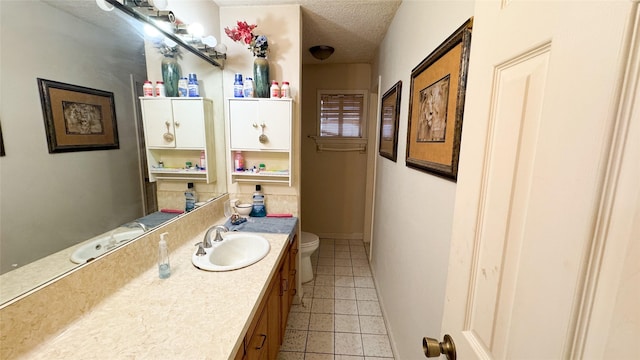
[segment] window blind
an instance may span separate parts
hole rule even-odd
[[[362,127],[364,100],[363,94],[322,94],[320,102],[320,137],[343,137],[362,138]]]

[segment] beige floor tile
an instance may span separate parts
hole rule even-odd
[[[332,275],[317,275],[315,278],[315,283],[313,283],[317,286],[335,286],[335,277]]]
[[[334,266],[335,264],[335,259],[333,258],[320,257],[317,262],[318,266]]]
[[[357,301],[358,313],[360,315],[378,316],[382,316],[381,310],[378,301]]]
[[[366,288],[375,288],[374,282],[372,277],[361,277],[355,276],[354,279],[355,287]]]
[[[304,360],[305,354],[304,352],[290,352],[280,351],[278,355],[277,360]]]
[[[383,317],[379,316],[366,316],[360,315],[359,318],[361,332],[364,334],[387,334],[387,333]]]
[[[309,331],[306,349],[306,353],[323,353],[334,354],[334,332],[325,332]]]
[[[311,312],[314,313],[322,313],[333,314],[334,312],[334,304],[335,304],[333,299],[328,299],[314,298],[312,303]]]
[[[365,356],[392,357],[393,355],[390,345],[389,340],[387,335],[382,335],[362,334],[362,340],[364,351]]]
[[[288,317],[287,324],[287,329],[302,330],[308,330],[309,326],[310,313],[296,312],[291,312]]]
[[[315,286],[314,289],[314,298],[320,298],[331,299],[335,298],[335,287],[331,286]]]
[[[351,259],[351,255],[350,251],[335,251],[334,257],[337,259]]]
[[[366,301],[378,301],[378,299],[376,291],[374,288],[356,288],[356,298],[357,300]]]
[[[352,250],[351,254],[351,258],[354,259],[360,259],[367,260],[368,258],[367,253],[363,251],[364,252],[353,252]]]
[[[351,260],[352,266],[360,267],[369,265],[369,262],[367,258],[354,258],[353,255]]]
[[[332,354],[311,353],[310,353],[306,353],[304,360],[334,360],[334,355]]]
[[[366,276],[370,277],[372,276],[369,266],[354,266],[353,269],[354,276]]]
[[[335,257],[335,251],[332,249],[319,249],[319,257],[322,258],[331,258]]]
[[[334,269],[334,273],[335,275],[346,276],[353,276],[353,271],[351,266],[335,266]]]
[[[335,258],[334,261],[334,265],[337,266],[352,266],[351,259],[349,258]]]
[[[309,313],[311,310],[312,298],[307,298],[305,297],[307,296],[303,297],[303,303],[301,304],[293,304],[290,310],[290,312],[304,312]]]
[[[339,287],[355,287],[354,277],[352,276],[348,276],[336,275],[334,279],[334,286]]]
[[[364,360],[365,358],[361,356],[343,355],[336,354],[334,359],[337,360]]]
[[[315,272],[318,275],[335,275],[335,266],[327,265],[318,265]]]
[[[334,320],[334,314],[312,313],[310,317],[309,328],[310,331],[335,331]]]
[[[335,239],[334,241],[335,245],[349,245],[349,239]]]
[[[284,340],[280,350],[283,351],[304,352],[306,347],[307,331],[297,330],[286,330]]]
[[[364,355],[362,339],[360,334],[348,333],[343,333],[335,332],[335,354],[352,355]]]
[[[360,334],[360,324],[358,315],[353,315],[335,314],[335,331],[338,332],[356,333]]]
[[[355,288],[347,287],[335,287],[335,292],[334,290],[335,295],[335,299],[354,300],[356,300],[356,297]]]
[[[338,252],[350,252],[350,245],[343,245],[339,244],[341,245],[335,245],[335,251]]]
[[[339,299],[335,300],[335,313],[338,314],[353,315],[357,315],[358,313],[358,309],[356,301],[352,300],[337,300]]]

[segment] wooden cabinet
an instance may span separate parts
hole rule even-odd
[[[277,266],[277,270],[269,282],[266,293],[261,301],[255,316],[251,322],[243,342],[244,346],[240,348],[236,355],[235,360],[241,359],[250,360],[264,359],[273,360],[277,359],[280,347],[283,341],[289,312],[293,297],[296,292],[296,268],[297,260],[292,260],[297,259],[298,245],[298,239],[295,234],[292,240],[287,246],[285,253]]]
[[[148,168],[150,181],[155,181],[159,179],[201,181],[211,182],[215,180],[215,153],[213,117],[213,103],[211,99],[197,98],[148,98],[144,97],[140,99],[142,108]],[[200,167],[201,155],[204,155],[205,161],[204,169],[194,167]],[[186,168],[187,162],[191,162],[193,168]]]
[[[292,160],[291,154],[292,144],[292,114],[293,104],[291,99],[232,98],[228,100],[229,157],[230,164],[234,164],[234,156],[236,151],[242,152],[245,162],[245,166],[251,170],[254,166],[258,169],[260,164],[266,165],[266,171],[256,172],[231,170],[231,182],[239,182],[284,183],[291,186]]]

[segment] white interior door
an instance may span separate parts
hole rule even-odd
[[[596,286],[604,281],[601,269],[611,249],[631,249],[633,231],[631,226],[640,214],[638,190],[640,155],[619,129],[638,129],[638,116],[621,114],[620,109],[634,98],[622,91],[631,79],[637,83],[638,23],[637,3],[633,1],[502,1],[477,1],[475,14],[450,259],[442,332],[453,335],[459,359],[520,359],[601,358],[605,353],[583,353],[589,346],[589,333],[608,331],[590,325],[591,314],[599,313],[594,299],[617,296],[605,293]],[[615,210],[615,199],[626,198],[630,208]],[[622,304],[622,313],[637,313],[637,301],[634,309]],[[636,67],[636,74],[624,74],[631,64]],[[627,270],[621,270],[609,273],[614,279]],[[618,236],[611,235],[611,226],[618,226]]]

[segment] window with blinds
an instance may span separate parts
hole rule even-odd
[[[354,138],[362,138],[365,119],[365,91],[360,92],[347,93],[325,92],[319,92],[319,133],[320,137],[329,138],[333,137]]]

